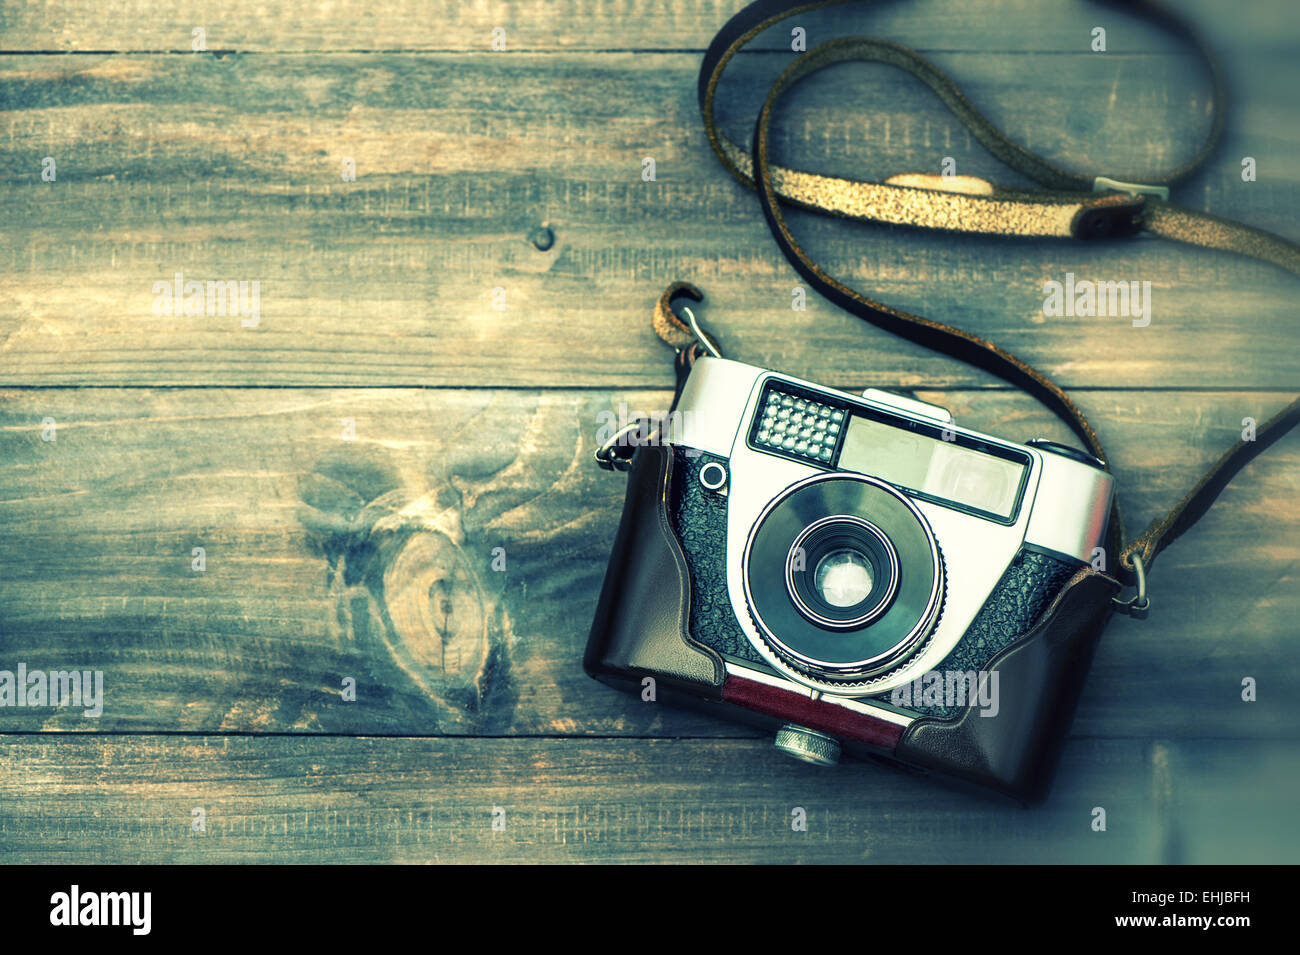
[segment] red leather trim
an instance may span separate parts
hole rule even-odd
[[[802,693],[732,674],[728,674],[722,690],[723,701],[785,720],[841,738],[861,742],[892,753],[906,727],[881,719],[855,712],[843,706],[823,700],[814,700]]]

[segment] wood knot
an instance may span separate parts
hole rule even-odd
[[[510,718],[515,696],[510,679],[503,610],[481,585],[478,562],[470,558],[460,517],[460,493],[444,484],[433,489],[411,487],[403,477],[414,472],[391,467],[383,455],[365,455],[354,449],[321,460],[300,485],[301,519],[326,560],[328,585],[335,600],[340,652],[362,655],[374,678],[390,689],[413,683],[434,708],[438,724],[470,729]]]
[[[534,229],[529,236],[529,240],[536,249],[544,252],[550,250],[553,246],[555,242],[555,235],[552,229],[548,225],[544,224]]]

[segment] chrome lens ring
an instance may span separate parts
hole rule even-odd
[[[741,574],[748,611],[767,652],[797,673],[829,684],[858,683],[898,667],[921,648],[939,620],[945,588],[944,569],[938,543],[924,516],[910,500],[888,484],[862,474],[832,472],[812,476],[789,487],[769,503],[751,528],[745,547]],[[794,599],[790,564],[800,535],[810,538],[814,527],[854,527],[852,535],[859,544],[880,535],[893,553],[893,560],[876,561],[872,592],[836,621],[837,614],[810,613]],[[876,592],[882,576],[890,596]]]

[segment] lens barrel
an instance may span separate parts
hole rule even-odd
[[[806,678],[831,684],[862,682],[898,667],[920,649],[938,621],[944,590],[944,568],[937,541],[926,520],[914,504],[891,486],[864,475],[839,472],[817,475],[791,486],[767,506],[752,528],[746,544],[742,572],[751,618],[768,649],[785,665]]]
[[[886,610],[897,592],[898,558],[893,546],[876,525],[854,515],[832,515],[817,521],[802,530],[791,545],[786,561],[786,585],[789,596],[803,615],[819,626],[833,630],[858,629],[878,617]]]

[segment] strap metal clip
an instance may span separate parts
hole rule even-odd
[[[1144,563],[1140,555],[1134,552],[1132,559],[1135,568],[1137,579],[1137,593],[1126,601],[1116,597],[1112,597],[1113,601],[1121,611],[1140,619],[1145,618],[1150,606],[1150,600],[1147,593],[1147,586]]]
[[[605,470],[629,471],[631,467],[631,455],[618,453],[620,448],[625,449],[629,447],[634,451],[639,441],[628,442],[628,438],[634,435],[640,437],[643,427],[648,424],[647,419],[639,419],[618,430],[595,451],[594,456],[599,467]],[[648,438],[653,440],[653,432]]]
[[[1167,202],[1170,194],[1168,187],[1157,185],[1133,183],[1118,180],[1103,176],[1099,176],[1094,179],[1093,192],[1119,191],[1135,195],[1143,195],[1155,197]]]
[[[715,358],[723,358],[722,353],[715,340],[705,333],[693,312],[689,307],[683,307],[679,310],[687,317],[690,330],[697,343],[708,356]]]

